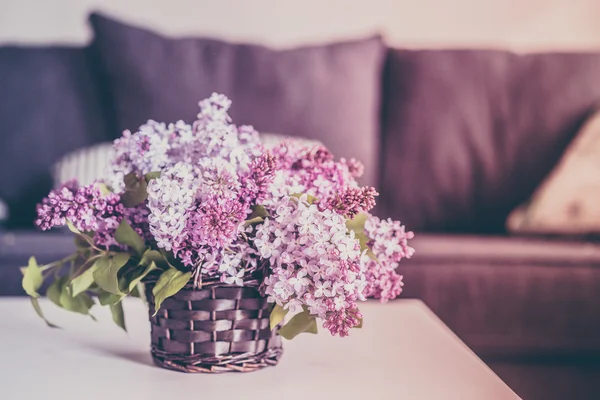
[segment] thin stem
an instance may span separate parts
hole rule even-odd
[[[39,268],[43,271],[45,271],[52,268],[63,264],[67,262],[72,261],[76,259],[79,253],[75,253],[71,255],[59,260],[52,262],[41,267]]]

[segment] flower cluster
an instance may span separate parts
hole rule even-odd
[[[369,260],[366,270],[368,284],[366,292],[366,296],[377,298],[384,302],[396,297],[401,293],[403,285],[402,277],[396,273],[400,260],[404,258],[410,258],[415,252],[413,248],[408,245],[408,240],[414,237],[413,232],[406,232],[405,227],[398,222],[390,219],[382,220],[374,216],[370,216],[366,221],[364,227],[365,233],[370,240],[370,248],[376,258]]]
[[[364,268],[365,254],[361,252],[360,245],[353,232],[348,232],[345,217],[330,210],[321,211],[316,205],[310,205],[306,195],[298,198],[285,198],[275,206],[275,215],[256,227],[255,236],[252,240],[258,250],[260,257],[269,261],[271,273],[265,280],[266,293],[270,300],[295,313],[306,307],[309,313],[318,316],[326,321],[326,326],[332,334],[347,335],[350,328],[358,325],[360,316],[357,312],[356,300],[364,300],[364,292],[367,283]]]
[[[192,173],[195,177],[204,174],[210,167],[222,171],[223,163],[235,171],[247,171],[253,159],[263,153],[258,134],[252,127],[246,126],[237,127],[230,123],[230,118],[227,112],[232,103],[223,95],[214,94],[209,98],[200,102],[200,111],[197,119],[192,125],[179,121],[175,123],[167,124],[150,120],[135,132],[125,131],[122,137],[116,140],[114,145],[115,157],[109,168],[109,185],[117,193],[122,193],[125,189],[122,178],[133,171],[139,175],[171,169],[178,164],[186,164],[192,167]]]
[[[127,131],[114,143],[115,157],[111,164],[108,182],[82,187],[72,182],[52,192],[38,207],[37,225],[44,230],[70,222],[78,230],[93,238],[95,249],[104,248],[106,252],[130,251],[141,264],[143,251],[152,251],[167,261],[162,264],[191,275],[197,285],[208,280],[228,285],[252,284],[261,287],[268,299],[286,312],[303,313],[311,318],[320,317],[331,334],[345,336],[363,320],[357,302],[371,296],[386,301],[399,295],[402,289],[402,277],[395,272],[401,259],[411,257],[414,251],[407,243],[414,236],[397,221],[379,219],[367,213],[375,206],[376,189],[360,186],[357,181],[363,171],[362,164],[353,159],[336,159],[323,145],[308,145],[290,139],[268,149],[260,144],[258,133],[251,126],[235,126],[227,113],[231,103],[225,96],[214,94],[201,102],[198,118],[192,125],[181,121],[171,124],[149,121],[134,132]],[[133,271],[148,270],[136,264]]]
[[[362,211],[367,212],[374,206],[377,193],[373,188],[360,188],[356,180],[362,175],[363,167],[356,159],[335,161],[333,156],[329,150],[322,146],[307,147],[296,141],[289,140],[272,149],[278,165],[271,191],[280,195],[299,193],[306,193],[318,199],[321,209],[334,209],[340,206],[340,193],[345,193],[347,197],[352,197],[352,205],[344,204],[344,209],[348,210],[350,215]]]
[[[230,256],[231,248],[243,246],[244,238],[239,235],[242,230],[242,225],[257,203],[271,198],[269,189],[272,184],[276,167],[274,157],[259,144],[257,131],[247,126],[237,127],[231,123],[227,111],[231,102],[222,95],[214,95],[200,103],[201,109],[196,122],[190,126],[180,122],[154,131],[154,136],[161,136],[162,140],[143,139],[152,143],[165,143],[164,147],[158,146],[161,156],[157,158],[153,146],[146,146],[147,152],[131,157],[129,147],[139,142],[138,136],[147,137],[146,127],[115,144],[118,155],[115,164],[119,173],[124,174],[134,171],[145,175],[157,167],[161,177],[149,181],[148,189],[149,227],[158,247],[171,252],[188,268],[195,268],[209,277],[219,273],[223,281],[239,274],[242,263],[238,258]],[[225,263],[227,267],[214,268],[214,262]],[[161,160],[159,166],[154,158]]]
[[[102,196],[99,185],[92,185],[80,187],[76,181],[70,181],[50,193],[37,208],[38,217],[35,223],[41,230],[47,230],[57,226],[64,226],[69,220],[77,230],[84,232],[95,232],[95,243],[99,246],[108,247],[116,244],[113,238],[115,231],[124,215],[125,210],[118,195],[111,193]]]

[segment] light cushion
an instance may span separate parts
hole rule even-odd
[[[419,231],[450,232],[503,233],[507,216],[514,208],[528,199],[546,175],[550,172],[594,105],[600,101],[600,53],[546,54],[520,55],[502,51],[448,50],[409,51],[392,49],[389,53],[384,81],[382,149],[382,181],[380,186],[379,211],[381,215],[403,220],[409,228]]]
[[[6,46],[0,48],[0,135],[2,139],[0,150],[0,196],[9,206],[9,227],[32,227],[35,216],[35,204],[40,201],[52,186],[51,166],[63,155],[75,149],[101,141],[110,140],[111,124],[104,110],[103,84],[94,61],[86,48],[68,47],[28,47]]]
[[[66,182],[75,179],[82,185],[88,185],[98,180],[102,180],[106,179],[107,167],[114,154],[112,142],[106,142],[77,150],[68,154],[59,160],[53,167],[53,173],[54,187],[58,187]]]
[[[194,120],[198,111],[198,101],[216,92],[227,95],[233,102],[231,116],[236,123],[253,125],[258,131],[277,132],[287,135],[320,140],[338,157],[355,157],[364,163],[367,171],[363,183],[374,184],[377,172],[378,156],[381,79],[385,47],[380,37],[279,51],[256,45],[234,44],[205,38],[167,38],[148,30],[127,25],[94,13],[90,19],[104,66],[109,76],[120,129],[134,129],[148,119],[169,122]]]
[[[567,148],[561,159],[534,193],[529,203],[518,208],[511,213],[507,221],[507,226],[510,231],[520,233],[563,234],[581,234],[600,233],[600,112],[596,112],[587,121]]]

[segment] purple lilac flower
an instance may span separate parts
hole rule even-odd
[[[134,230],[147,244],[152,243],[153,239],[154,239],[150,231],[149,223],[148,218],[150,211],[147,206],[147,203],[143,203],[135,207],[129,208],[124,208],[124,214],[125,218],[129,224]]]
[[[120,203],[119,196],[111,193],[103,196],[96,184],[80,187],[76,181],[70,181],[59,188],[50,192],[37,208],[38,217],[35,224],[43,230],[47,230],[53,227],[65,225],[68,219],[78,230],[84,232],[97,231],[114,222],[118,225],[123,215],[123,207]]]

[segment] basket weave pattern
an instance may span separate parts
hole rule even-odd
[[[199,289],[188,286],[164,301],[155,317],[152,305],[150,309],[152,357],[159,366],[184,372],[199,372],[214,373],[235,371],[240,372],[249,372],[269,366],[276,365],[282,352],[281,337],[269,328],[270,306],[256,287],[215,286]],[[152,293],[152,285],[146,285],[146,294],[150,305],[154,304]]]

